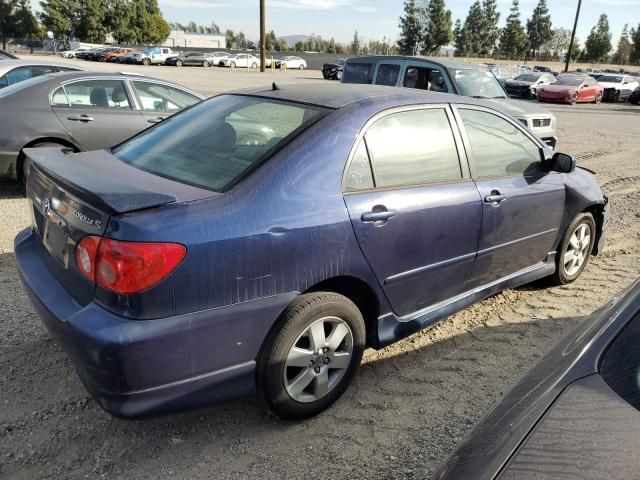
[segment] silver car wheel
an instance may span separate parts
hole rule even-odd
[[[591,244],[591,230],[588,224],[580,224],[572,235],[568,245],[567,250],[564,256],[564,269],[567,276],[572,276],[579,272],[589,254],[588,250]]]
[[[283,380],[286,391],[292,399],[302,403],[313,402],[325,396],[339,384],[351,363],[353,351],[353,334],[348,324],[340,318],[331,316],[319,319],[312,323],[296,340],[288,352],[283,370]]]

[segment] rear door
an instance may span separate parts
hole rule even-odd
[[[113,146],[127,139],[143,129],[147,126],[144,118],[134,107],[134,103],[124,81],[112,79],[88,79],[67,83],[62,88],[65,95],[58,92],[51,97],[55,100],[52,107],[59,120],[71,134],[78,145],[84,150],[92,150],[105,148]]]
[[[564,175],[543,169],[542,154],[539,143],[515,122],[496,112],[468,106],[456,108],[459,124],[464,127],[462,132],[470,162],[471,172],[482,198],[482,229],[478,249],[478,254],[470,281],[472,287],[489,283],[528,268],[541,265],[554,250],[565,209],[565,194]]]
[[[470,177],[458,134],[451,128],[452,118],[448,106],[440,105],[417,109],[412,108],[386,113],[372,121],[352,154],[344,182],[345,200],[358,243],[397,315],[405,316],[463,292],[474,261],[481,224],[482,207],[478,190]]]
[[[444,68],[436,64],[424,61],[406,60],[404,67],[404,72],[401,86],[408,88],[412,88],[431,91],[451,93],[453,89],[449,81]]]
[[[401,82],[404,60],[385,60],[377,63],[373,83],[377,85],[394,86],[400,86]]]

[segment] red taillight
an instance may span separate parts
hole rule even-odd
[[[180,264],[186,253],[186,249],[183,245],[171,243],[155,243],[127,242],[92,236],[84,238],[77,247],[76,256],[76,263],[83,274],[102,288],[120,294],[132,294],[141,292],[155,286],[163,280]]]

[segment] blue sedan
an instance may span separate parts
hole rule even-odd
[[[33,224],[14,241],[17,263],[25,288],[48,329],[67,350],[85,386],[101,406],[118,417],[154,414],[211,404],[257,391],[272,411],[284,419],[299,419],[315,415],[336,401],[355,378],[365,347],[382,348],[499,291],[546,277],[558,285],[576,281],[591,256],[603,250],[608,216],[607,202],[591,172],[577,167],[572,156],[552,152],[515,119],[480,100],[446,94],[361,85],[288,86],[281,88],[221,95],[197,104],[111,149],[84,153],[54,148],[25,150],[31,161],[27,190]]]

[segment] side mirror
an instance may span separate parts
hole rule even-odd
[[[576,159],[572,156],[567,154],[556,152],[550,160],[549,163],[550,170],[561,173],[570,173],[574,171],[576,167]]]

